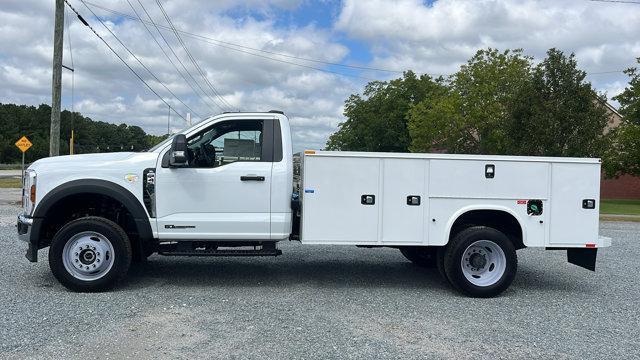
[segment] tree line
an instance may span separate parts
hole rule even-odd
[[[74,131],[74,153],[80,154],[85,153],[125,151],[141,151],[149,148],[163,140],[167,136],[158,136],[147,134],[141,127],[122,124],[118,125],[99,121],[95,121],[76,112],[72,113],[66,110],[61,112],[61,128],[60,155],[69,154],[69,144],[72,122]],[[21,136],[26,136],[34,145],[24,154],[27,163],[49,156],[49,139],[51,106],[43,104],[37,107],[33,106],[9,104],[0,104],[0,164],[20,163],[22,154],[14,144]]]
[[[574,54],[567,55],[556,49],[549,49],[544,60],[537,63],[520,49],[501,51],[489,48],[480,50],[452,76],[433,77],[408,71],[400,78],[388,81],[374,81],[367,84],[362,94],[352,94],[345,102],[345,120],[330,137],[326,146],[328,150],[388,152],[437,152],[479,154],[501,154],[539,156],[602,157],[605,173],[610,176],[625,174],[640,175],[640,74],[635,67],[624,71],[630,78],[629,86],[613,99],[619,102],[623,121],[620,126],[612,127],[607,112],[605,95],[597,92],[586,79],[586,72],[579,68]]]

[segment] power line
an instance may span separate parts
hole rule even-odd
[[[594,72],[588,72],[585,74],[590,75],[600,75],[616,73],[622,73],[625,71],[623,70],[614,70],[610,71]]]
[[[288,61],[254,53],[250,51],[242,50],[245,49],[294,59],[348,68],[395,73],[401,73],[404,71],[380,68],[350,65],[303,57],[284,54],[237,44],[220,40],[206,36],[185,31],[176,28],[177,32],[212,45],[266,59],[292,65],[319,71],[338,75],[364,79],[369,81],[378,80],[371,78],[358,75],[343,73]],[[147,22],[130,15],[87,1],[90,5],[110,13],[136,21]],[[619,73],[624,72],[621,70],[612,70],[614,71],[591,72],[587,75],[596,75],[612,73]],[[436,77],[441,76],[448,76],[445,74],[425,73],[417,72],[418,75],[428,75]],[[157,25],[157,27],[172,31],[174,29],[161,25]],[[588,0],[591,1],[607,1],[603,0]],[[157,30],[161,35],[161,30]]]
[[[595,2],[614,3],[634,4],[636,4],[640,5],[640,2],[638,1],[620,0],[590,0],[588,1]]]
[[[197,91],[194,86],[190,83],[178,68],[174,62],[171,58],[167,53],[162,45],[158,41],[152,32],[149,28],[146,23],[142,22],[145,28],[153,40],[173,67],[182,78],[191,88],[194,92],[200,99],[209,109],[209,110],[213,112],[213,109]],[[130,0],[126,0],[129,5],[139,19],[142,20],[142,19],[133,5]],[[137,0],[140,5],[143,9],[146,13],[146,11],[139,0]]]
[[[166,105],[185,121],[187,120],[179,113],[163,98],[132,68],[108,43],[105,39],[100,36],[97,32],[79,13],[68,1],[69,0],[64,0],[67,6],[77,15],[78,19],[94,33],[109,49],[139,80],[144,83],[146,87],[162,101]]]
[[[74,127],[74,118],[75,86],[75,68],[73,56],[72,46],[70,32],[70,26],[69,21],[65,21],[66,27],[67,39],[71,65],[71,78],[72,82],[71,87],[71,115],[70,128],[73,133]],[[66,7],[65,9],[65,17],[66,15]]]
[[[353,69],[379,71],[379,72],[402,73],[405,71],[400,70],[388,69],[375,67],[352,65],[312,58],[286,54],[277,52],[248,46],[221,40],[197,34],[192,33],[182,30],[176,30],[179,32],[188,36],[212,41],[248,50],[256,51],[269,54],[283,57],[293,59],[317,63]],[[86,2],[95,7],[114,14],[134,20],[140,21],[129,14],[116,11],[94,3]]]
[[[225,110],[204,90],[200,84],[186,67],[174,50],[170,43],[168,41],[158,27],[158,26],[162,26],[155,23],[146,9],[139,0],[138,2],[149,19],[151,24],[153,25],[160,36],[167,45],[169,49],[183,69],[200,90],[204,95],[210,99],[212,104],[213,104],[222,111]]]
[[[262,52],[269,52],[265,50],[256,49],[237,44],[227,43],[232,45],[230,46],[225,45],[219,40],[177,29],[175,31],[182,34],[200,41],[216,46],[242,53],[274,61],[287,64],[328,73],[349,77],[358,78],[370,81],[379,80],[373,78],[330,70],[279,59],[264,55],[253,53],[253,52],[237,48],[236,47],[251,49]],[[88,4],[95,7],[110,13],[137,21],[140,21],[129,14],[116,11],[87,1]],[[352,67],[353,66],[337,63],[332,63],[319,60],[315,61],[310,59],[306,61],[311,61],[325,63],[332,65],[348,67]],[[166,26],[158,25],[158,27],[174,32],[174,30]],[[424,74],[432,76],[441,76],[442,74],[417,73],[421,75]],[[280,56],[293,57],[289,55],[274,53]],[[388,72],[400,72],[402,71],[390,70]],[[372,70],[373,68],[367,68]]]
[[[200,74],[206,83],[224,106],[231,110],[232,106],[224,99],[218,91],[208,79],[206,75],[193,56],[180,36],[173,24],[170,18],[159,0],[156,0],[156,2],[170,26],[173,30],[179,42],[193,64],[196,69]]]
[[[96,18],[103,26],[120,44],[146,71],[176,99],[183,105],[198,117],[203,118],[199,114],[195,112],[192,108],[179,98],[147,67],[118,37],[93,11],[90,7],[85,4],[83,0],[80,0],[83,4]]]

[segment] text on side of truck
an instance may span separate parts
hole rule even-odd
[[[288,117],[279,111],[260,113],[226,113],[205,120],[169,138],[147,152],[74,155],[42,159],[32,164],[24,175],[23,208],[17,224],[19,238],[28,243],[27,258],[35,263],[39,249],[48,247],[50,270],[65,287],[77,291],[99,291],[111,288],[126,275],[132,261],[144,261],[150,254],[197,256],[280,256],[276,242],[293,239],[303,244],[347,245],[370,248],[395,247],[409,260],[419,266],[436,268],[453,287],[469,296],[492,297],[507,289],[516,275],[517,250],[527,247],[566,250],[568,261],[594,271],[597,249],[610,245],[610,239],[598,236],[600,163],[599,159],[308,151],[293,155]]]

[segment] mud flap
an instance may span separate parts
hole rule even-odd
[[[581,248],[572,248],[567,250],[567,258],[568,262],[579,266],[592,271],[595,271],[596,260],[597,252],[597,248],[589,248],[585,249]]]

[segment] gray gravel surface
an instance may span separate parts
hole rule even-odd
[[[0,358],[97,358],[106,359],[137,358],[350,358],[373,359],[422,358],[447,359],[488,358],[621,359],[638,358],[640,346],[640,260],[640,223],[602,223],[601,234],[613,237],[613,247],[600,250],[597,273],[592,273],[567,263],[565,253],[530,249],[519,251],[519,271],[513,286],[498,299],[469,299],[454,293],[435,272],[414,267],[394,249],[362,249],[351,247],[303,246],[297,243],[282,243],[283,256],[276,258],[172,258],[153,255],[147,264],[133,268],[127,281],[112,292],[96,294],[71,293],[58,284],[49,271],[46,250],[40,251],[40,262],[33,264],[24,259],[25,245],[16,240],[14,224],[17,206],[0,206]]]

